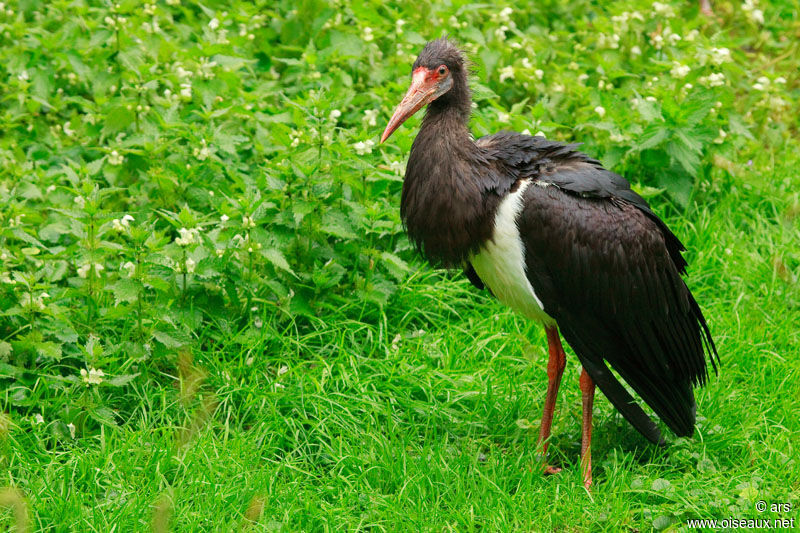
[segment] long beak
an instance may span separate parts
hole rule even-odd
[[[414,114],[422,107],[437,97],[437,80],[430,76],[430,71],[423,67],[418,67],[414,72],[412,78],[412,82],[406,94],[396,109],[381,137],[381,144],[405,121]]]

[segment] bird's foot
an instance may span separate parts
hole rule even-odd
[[[563,470],[559,467],[555,467],[550,465],[545,465],[544,468],[544,475],[552,475],[560,473]]]

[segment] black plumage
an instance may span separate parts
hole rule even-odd
[[[471,102],[464,58],[456,46],[445,38],[429,42],[414,64],[412,87],[388,125],[382,140],[425,103],[429,105],[410,153],[402,192],[401,215],[411,240],[432,263],[463,268],[471,283],[482,289],[485,284],[470,261],[495,238],[495,220],[501,203],[522,186],[521,206],[515,221],[524,253],[524,272],[543,310],[558,326],[588,375],[632,425],[653,442],[663,442],[658,428],[608,368],[612,367],[677,435],[692,435],[696,409],[692,387],[704,384],[707,378],[706,353],[716,369],[717,352],[704,316],[681,276],[685,273],[684,246],[622,177],[603,168],[600,163],[567,144],[507,131],[474,140],[467,127]]]

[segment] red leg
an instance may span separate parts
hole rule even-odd
[[[714,14],[712,7],[710,3],[710,0],[700,0],[699,3],[701,12],[706,16],[713,16]]]
[[[592,422],[592,411],[595,385],[585,369],[583,369],[579,381],[582,394],[582,433],[581,460],[584,486],[588,491],[592,483],[591,462],[591,444]]]
[[[549,357],[547,368],[548,384],[537,446],[541,451],[541,457],[544,462],[548,446],[556,400],[561,379],[565,366],[565,355],[556,326],[546,326]],[[560,469],[545,465],[545,474],[558,473]]]

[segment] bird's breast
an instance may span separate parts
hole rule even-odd
[[[470,261],[475,271],[483,282],[499,300],[524,316],[550,325],[555,322],[543,309],[543,305],[530,282],[526,273],[525,252],[518,225],[519,216],[523,208],[523,199],[525,191],[530,184],[530,180],[523,180],[516,189],[509,193],[501,202],[495,216],[492,237],[483,244],[478,252],[470,257]]]

